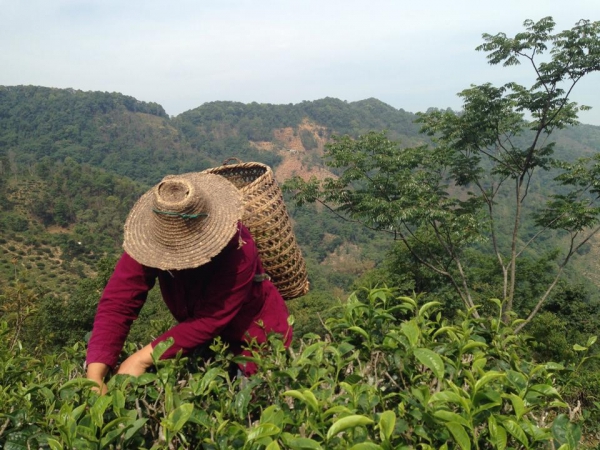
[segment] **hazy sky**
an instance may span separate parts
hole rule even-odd
[[[456,93],[474,83],[492,82],[498,84],[514,80],[530,85],[532,78],[530,68],[505,68],[488,65],[484,54],[473,49],[482,42],[481,34],[503,32],[511,34],[521,31],[523,20],[554,16],[558,30],[570,28],[580,19],[600,20],[600,0],[402,0],[331,0],[241,0],[235,1],[223,0],[0,0],[0,85],[37,85],[124,93],[142,100],[159,102],[171,116],[215,100],[268,103],[295,103],[329,96],[351,101],[375,97],[395,107],[414,112],[426,110],[430,106],[459,109],[461,104]],[[582,122],[600,125],[600,74],[592,74],[577,87],[573,100],[595,108],[579,116]]]

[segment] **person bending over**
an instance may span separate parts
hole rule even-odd
[[[292,329],[288,322],[288,310],[282,297],[263,270],[256,246],[248,229],[241,223],[243,204],[239,190],[223,176],[205,173],[191,173],[168,176],[142,196],[132,208],[125,223],[123,253],[100,299],[87,351],[87,378],[98,383],[101,392],[105,392],[104,377],[115,367],[132,323],[137,317],[157,279],[163,299],[178,324],[126,359],[119,367],[117,373],[140,376],[152,365],[152,350],[160,342],[172,337],[174,343],[161,357],[172,358],[180,351],[186,354],[220,336],[236,354],[244,353],[243,347],[249,344],[265,342],[269,333],[280,333],[287,348],[292,340]],[[239,365],[243,373],[249,375],[257,371],[254,363]]]

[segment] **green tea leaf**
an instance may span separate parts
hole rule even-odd
[[[175,433],[179,432],[181,430],[192,414],[194,407],[193,403],[184,403],[170,413],[168,417],[168,421],[164,423],[166,428]],[[166,426],[167,422],[169,426]]]
[[[351,410],[345,406],[339,405],[337,405],[330,408],[323,413],[323,417],[327,417],[334,414],[352,414]]]
[[[199,383],[195,386],[194,393],[197,395],[201,395],[207,392],[210,387],[211,383],[219,376],[220,370],[213,367],[208,370],[202,377]]]
[[[280,406],[276,405],[271,405],[264,410],[261,415],[260,419],[260,423],[272,423],[278,426],[282,426],[284,418],[284,414]]]
[[[146,423],[148,419],[144,418],[140,418],[135,421],[126,431],[125,436],[125,440],[127,441],[131,439]]]
[[[458,404],[462,404],[464,399],[460,395],[456,393],[451,391],[445,390],[446,391],[441,391],[434,394],[429,398],[429,403],[444,402],[448,402]]]
[[[453,422],[449,422],[445,424],[448,429],[451,433],[458,445],[464,450],[471,450],[471,444],[470,439],[468,435],[463,426],[458,423]]]
[[[568,448],[572,449],[576,449],[581,439],[581,427],[577,424],[571,423],[568,417],[564,414],[560,414],[554,420],[551,428],[553,437],[560,445],[568,445]]]
[[[161,357],[174,343],[174,338],[170,337],[165,340],[161,342],[160,342],[153,348],[152,353],[152,358],[155,364],[159,361]]]
[[[64,450],[62,444],[54,439],[50,438],[48,438],[47,441],[48,446],[52,449],[50,450]]]
[[[322,446],[316,441],[309,438],[295,437],[290,439],[285,442],[288,447],[293,450],[322,450]]]
[[[266,446],[265,450],[280,450],[280,447],[277,441],[275,440],[273,440],[270,444]]]
[[[488,299],[495,304],[496,304],[500,311],[502,308],[502,303],[500,299],[495,298]]]
[[[552,386],[548,384],[537,384],[529,387],[529,393],[531,392],[541,394],[546,397],[560,398],[560,394],[558,393],[557,389]]]
[[[101,433],[103,435],[107,433],[112,429],[116,428],[125,429],[122,425],[132,420],[127,417],[116,417],[118,418],[114,419],[108,423],[102,428]]]
[[[444,375],[445,367],[443,361],[440,356],[436,353],[429,349],[423,348],[418,348],[413,351],[415,356],[419,361],[420,363],[424,365],[431,370],[438,379],[443,379]]]
[[[369,335],[368,334],[363,328],[356,326],[352,326],[347,329],[358,333],[362,336],[367,340],[369,339]]]
[[[470,430],[472,430],[471,424],[463,417],[456,413],[450,411],[444,410],[439,410],[434,412],[434,416],[446,422],[454,422],[459,424],[465,427]]]
[[[486,343],[470,340],[466,345],[462,347],[462,352],[465,353],[474,348],[487,348],[488,346]]]
[[[112,402],[112,396],[108,395],[104,395],[97,398],[94,404],[90,409],[90,413],[93,424],[100,428],[103,426],[104,420],[103,416],[106,409]]]
[[[384,411],[381,415],[379,419],[379,424],[381,439],[383,441],[389,441],[394,431],[395,426],[396,422],[396,415],[393,411],[387,410],[389,411]]]
[[[452,335],[457,328],[454,326],[446,326],[439,328],[433,335],[434,338],[437,338],[439,334],[446,333]]]
[[[281,429],[275,425],[271,423],[264,423],[259,425],[249,431],[247,438],[248,441],[252,441],[260,439],[268,436],[272,436],[276,434],[280,433]]]
[[[408,338],[409,343],[411,347],[415,347],[418,341],[420,333],[418,325],[415,320],[412,320],[407,322],[403,322],[401,325],[401,330],[404,335]]]
[[[527,388],[528,383],[527,379],[524,375],[520,373],[515,371],[509,370],[506,374],[508,380],[511,384],[513,386],[520,392]]]
[[[359,415],[352,415],[340,419],[333,423],[333,424],[329,429],[327,433],[327,439],[328,439],[349,428],[353,428],[359,426],[364,426],[372,424],[373,420],[365,416]]]
[[[504,450],[507,445],[507,434],[505,429],[500,425],[498,425],[496,420],[494,416],[490,415],[488,418],[488,427],[490,435],[489,439],[495,449],[500,450]]]
[[[82,425],[78,425],[77,428],[77,433],[78,437],[83,437],[86,441],[96,443],[100,441],[96,435],[97,428],[95,426],[91,425],[93,429]]]
[[[502,424],[507,431],[516,439],[520,442],[527,448],[529,446],[527,437],[525,433],[521,427],[512,419],[507,419],[509,420],[504,420]]]
[[[115,410],[119,410],[125,408],[125,396],[122,391],[116,389],[111,391],[111,394],[113,398],[113,407]]]
[[[156,374],[152,373],[144,373],[137,378],[137,385],[142,386],[149,384],[154,382],[157,378]]]
[[[432,301],[423,305],[419,310],[418,315],[419,317],[423,317],[428,310],[437,306],[439,306],[442,304],[441,303],[436,301]]]
[[[412,298],[404,296],[401,296],[397,299],[405,303],[412,308],[410,309],[412,310],[417,307],[417,303]]]
[[[310,406],[313,411],[316,412],[320,410],[318,402],[313,392],[307,389],[303,391],[303,392],[305,399],[306,404]]]
[[[354,445],[348,450],[382,450],[383,448],[379,445],[375,443],[371,442],[363,442]]]
[[[522,399],[518,396],[514,394],[509,394],[508,396],[513,406],[514,411],[518,421],[520,420],[522,416],[526,413],[526,408],[523,399]]]
[[[352,385],[353,384],[359,383],[363,378],[360,375],[356,374],[351,374],[345,377],[345,382]]]
[[[297,390],[289,390],[284,392],[280,395],[287,396],[303,401],[301,402],[306,402],[306,398],[305,398],[304,394]]]
[[[504,378],[506,376],[504,373],[496,371],[490,371],[486,373],[475,383],[474,391],[476,392],[482,388],[484,386],[492,381],[500,378]]]
[[[118,428],[110,431],[103,436],[102,437],[100,443],[100,448],[107,448],[109,444],[115,440],[125,432],[125,428]]]
[[[77,387],[81,388],[86,387],[96,387],[97,383],[96,382],[86,378],[80,377],[82,378],[75,378],[64,383],[58,390],[61,391],[70,388]]]

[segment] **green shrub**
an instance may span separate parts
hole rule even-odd
[[[441,318],[436,301],[419,306],[413,298],[395,296],[387,288],[368,291],[363,302],[354,294],[326,324],[329,333],[323,337],[308,334],[289,351],[273,336],[263,348],[249,357],[232,357],[218,339],[210,346],[215,356],[204,364],[188,357],[165,362],[155,359],[156,371],[139,377],[113,376],[108,383],[108,394],[99,398],[89,387],[94,383],[82,378],[83,344],[64,349],[63,354],[33,358],[16,347],[8,348],[11,330],[6,323],[0,325],[0,404],[4,406],[0,420],[6,424],[0,435],[7,448],[106,448],[299,449],[432,449],[577,448],[581,438],[581,427],[573,410],[561,395],[562,387],[555,380],[572,372],[555,363],[537,364],[524,358],[526,341],[498,318],[478,319],[466,314],[456,325]],[[226,370],[231,362],[255,362],[260,369],[256,376],[232,379]],[[164,342],[153,350],[157,359],[169,344]]]

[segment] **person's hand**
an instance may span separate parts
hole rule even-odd
[[[101,363],[97,362],[88,364],[87,369],[86,375],[88,379],[93,381],[97,383],[99,387],[94,387],[91,389],[102,395],[106,394],[107,390],[106,384],[104,383],[104,379],[107,374],[109,369],[108,365]]]
[[[152,355],[153,348],[150,344],[128,357],[120,366],[117,373],[135,376],[138,376],[142,374],[153,364]]]

